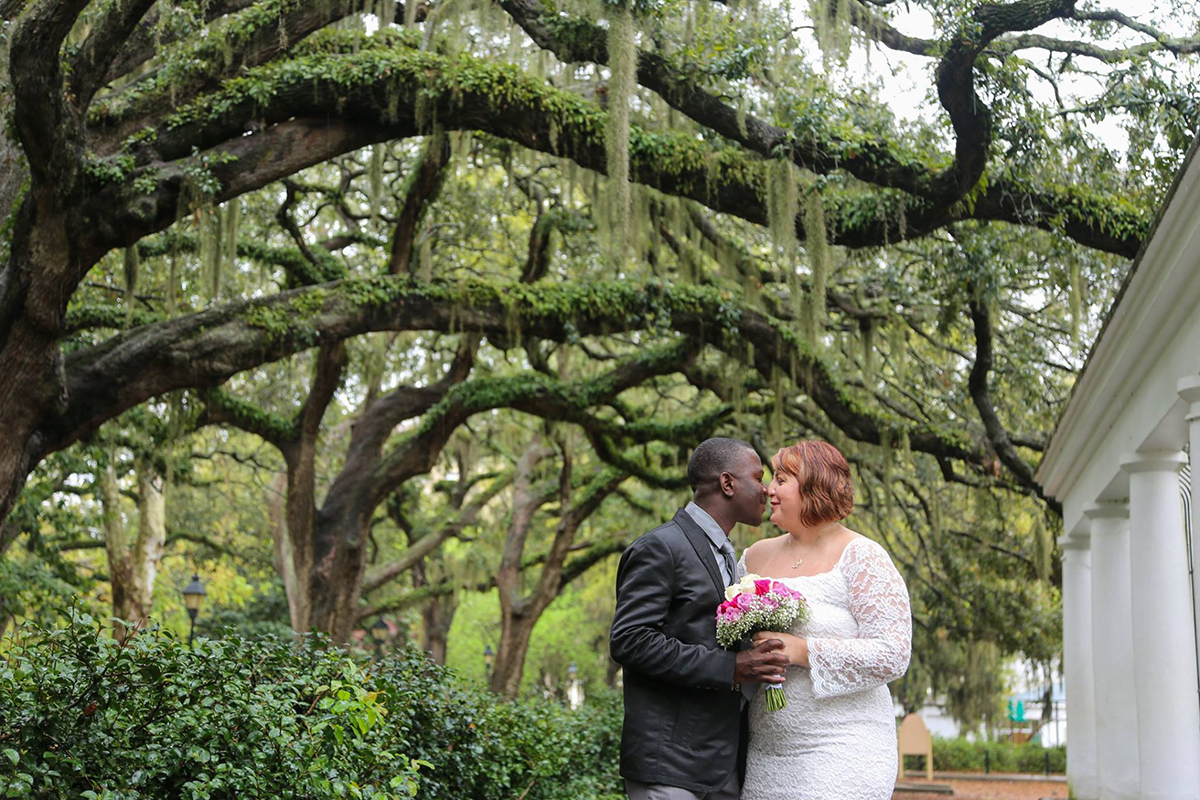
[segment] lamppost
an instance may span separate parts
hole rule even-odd
[[[578,670],[575,662],[570,662],[568,669],[568,680],[567,695],[568,703],[572,709],[577,709],[583,702],[583,694],[582,687],[578,679]]]
[[[485,678],[490,685],[490,683],[494,658],[494,653],[489,643],[485,648],[483,655],[485,666]]]
[[[197,574],[194,574],[191,581],[182,591],[190,623],[188,643],[191,647],[194,637],[194,624],[200,608],[206,596],[206,591]]]
[[[388,636],[390,630],[386,622],[380,616],[369,630],[371,637],[375,644],[375,657],[377,661],[382,659],[382,647]]]

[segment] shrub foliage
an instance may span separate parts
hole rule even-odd
[[[971,741],[965,738],[953,738],[933,737],[934,770],[946,772],[983,772],[989,768],[991,772],[1041,774],[1047,772],[1047,762],[1050,774],[1064,774],[1066,769],[1066,747],[1047,747],[1034,743],[1016,745],[1006,740],[990,741]],[[921,757],[906,756],[906,768],[915,770],[924,766]]]
[[[120,644],[108,636],[98,621],[74,612],[68,627],[20,629],[9,642],[0,665],[0,797],[125,799],[146,798],[512,798],[555,800],[616,794],[620,709],[610,698],[575,712],[549,701],[500,702],[485,692],[466,687],[414,650],[369,667],[313,638],[298,642],[279,638],[199,640],[191,647],[169,634],[146,632]]]

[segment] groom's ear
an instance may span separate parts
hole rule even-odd
[[[733,485],[734,479],[732,474],[728,472],[722,472],[719,478],[719,486],[723,494],[728,497],[732,497],[734,493]]]

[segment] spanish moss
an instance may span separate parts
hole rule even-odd
[[[123,253],[123,269],[125,300],[131,310],[134,304],[140,269],[140,255],[136,245],[124,248]]]
[[[774,243],[786,261],[793,260],[798,249],[798,242],[796,234],[796,222],[799,211],[798,184],[794,166],[789,158],[776,158],[768,164],[767,208],[770,234]]]
[[[368,171],[369,205],[369,216],[373,219],[377,218],[380,210],[382,200],[384,179],[383,171],[386,148],[385,144],[381,143],[372,147]]]
[[[880,432],[880,448],[882,452],[882,477],[885,509],[890,513],[891,509],[893,478],[893,459],[892,436],[891,430],[885,427]]]
[[[636,87],[636,75],[637,59],[634,21],[631,7],[627,1],[609,7],[608,50],[611,74],[608,90],[608,125],[606,133],[606,155],[608,176],[612,183],[611,200],[613,211],[611,222],[615,234],[612,239],[612,253],[620,261],[624,260],[629,231],[631,200],[629,161],[630,103]]]
[[[844,61],[849,52],[852,36],[850,0],[810,0],[810,12],[816,39],[826,61]]]
[[[868,391],[874,389],[875,379],[875,326],[872,320],[868,318],[863,320],[860,325],[862,346],[862,363],[863,381]]]
[[[907,380],[908,370],[908,359],[907,330],[903,320],[898,320],[891,327],[891,352],[896,379],[902,383]]]
[[[830,271],[830,250],[827,238],[827,231],[822,197],[816,190],[807,194],[805,214],[806,247],[811,273],[808,316],[808,339],[816,345],[823,329],[828,276]]]
[[[1072,339],[1076,342],[1080,342],[1080,337],[1083,301],[1083,288],[1080,265],[1078,260],[1072,260],[1069,271],[1069,301],[1070,331]]]
[[[1033,559],[1035,572],[1041,581],[1047,581],[1051,573],[1053,544],[1048,529],[1040,515],[1035,515],[1032,533],[1033,543]]]
[[[224,229],[221,238],[223,252],[221,257],[225,268],[232,272],[236,266],[237,247],[241,215],[241,198],[234,198],[226,203],[222,220],[224,224]]]

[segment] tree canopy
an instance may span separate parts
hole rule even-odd
[[[671,510],[683,495],[686,449],[710,434],[744,436],[767,458],[789,438],[819,436],[843,448],[854,467],[859,501],[851,524],[885,543],[914,593],[918,658],[902,691],[915,703],[927,685],[952,680],[964,661],[1020,651],[1048,661],[1057,647],[1056,506],[1032,480],[1036,463],[1086,352],[1197,126],[1192,56],[1200,46],[1191,6],[1137,14],[1069,1],[817,0],[800,8],[765,2],[446,0],[419,4],[369,0],[0,0],[4,42],[0,294],[0,547],[23,541],[29,563],[9,558],[5,580],[23,588],[108,580],[118,615],[135,622],[149,613],[158,558],[176,540],[215,558],[230,547],[258,549],[249,571],[279,573],[293,629],[321,628],[343,642],[372,614],[419,606],[425,631],[447,632],[462,589],[496,590],[502,627],[494,689],[515,692],[533,627],[557,595]],[[239,473],[255,484],[232,502],[250,540],[210,535],[219,514],[192,494]],[[920,109],[901,108],[895,96],[898,58],[929,82]],[[108,565],[90,571],[71,555],[105,547]]]

